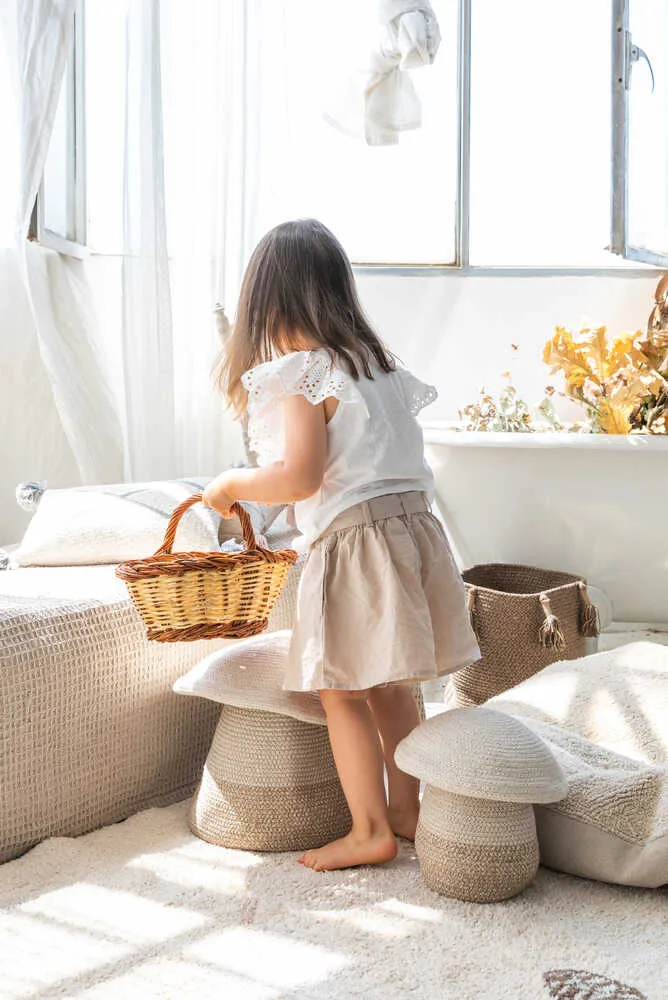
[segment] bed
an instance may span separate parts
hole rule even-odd
[[[142,623],[112,565],[55,567],[26,567],[0,572],[0,786],[3,795],[0,816],[0,862],[18,856],[47,836],[74,836],[123,819],[143,808],[173,803],[188,796],[196,787],[221,707],[207,700],[177,697],[171,685],[201,658],[227,640],[160,644],[146,640]],[[270,620],[269,629],[291,628],[300,564],[294,567]]]

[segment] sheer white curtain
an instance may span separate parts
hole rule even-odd
[[[22,398],[22,384],[15,378],[3,386],[3,422],[12,427],[15,446],[27,450],[23,457],[27,474],[40,475],[40,469],[53,468],[49,455],[41,451],[34,429],[23,444],[22,435],[31,422],[52,418],[53,405],[75,460],[80,482],[108,481],[120,476],[122,447],[120,425],[105,372],[98,353],[96,320],[90,291],[80,262],[66,259],[27,242],[28,223],[44,167],[67,56],[72,40],[73,0],[5,0],[0,7],[0,26],[6,59],[0,79],[4,146],[3,154],[6,170],[0,190],[0,212],[4,298],[0,304],[1,354],[5,359],[12,337],[35,338],[51,397]],[[44,438],[48,440],[48,429],[43,426]]]
[[[263,0],[200,0],[193,6],[176,0],[133,0],[128,9],[125,109],[123,292],[123,387],[126,417],[126,478],[141,479],[177,474],[214,473],[243,455],[239,429],[225,412],[223,400],[211,384],[210,369],[220,346],[212,309],[220,301],[232,319],[244,264],[259,234],[254,227],[254,166],[262,121],[254,112],[253,59],[246,50],[250,21],[261,32]]]

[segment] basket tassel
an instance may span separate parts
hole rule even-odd
[[[542,648],[551,649],[561,652],[566,649],[566,644],[559,620],[552,610],[551,602],[547,594],[541,594],[539,599],[545,615],[545,620],[541,626],[539,632],[539,637]]]
[[[592,602],[588,594],[586,585],[582,580],[578,585],[581,601],[580,624],[581,634],[586,637],[597,637],[600,633],[600,622],[598,609]]]

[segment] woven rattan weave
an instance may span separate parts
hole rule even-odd
[[[288,549],[274,551],[258,547],[249,515],[239,503],[233,504],[232,509],[240,518],[246,550],[237,553],[213,552],[171,552],[180,517],[192,506],[202,500],[202,493],[196,493],[176,507],[169,521],[162,546],[152,557],[120,563],[115,574],[125,582],[132,599],[147,628],[147,638],[163,642],[186,641],[210,638],[239,638],[254,635],[266,629],[268,618],[286,580],[290,567],[297,560],[297,553]]]

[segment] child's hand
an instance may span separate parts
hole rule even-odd
[[[204,489],[202,498],[204,504],[215,509],[223,518],[230,518],[234,515],[230,509],[236,498],[233,491],[229,476],[224,473],[215,479]]]

